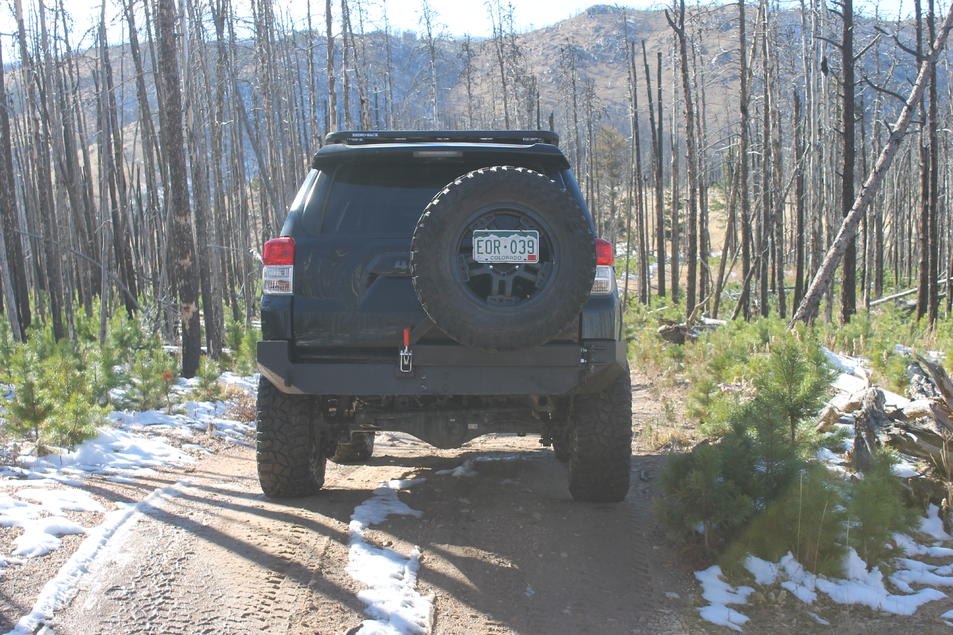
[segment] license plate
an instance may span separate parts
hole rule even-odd
[[[534,263],[539,261],[539,235],[537,231],[495,230],[474,230],[472,238],[473,248],[473,259],[478,262],[485,263]]]

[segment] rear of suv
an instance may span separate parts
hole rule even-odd
[[[439,448],[454,448],[485,433],[538,434],[568,466],[569,492],[578,501],[620,501],[628,493],[631,449],[631,390],[610,243],[594,237],[594,224],[554,133],[543,131],[332,132],[315,156],[278,237],[267,242],[263,249],[262,341],[258,343],[257,460],[260,483],[265,494],[276,497],[312,495],[323,486],[326,461],[357,462],[370,459],[377,431],[405,431]]]

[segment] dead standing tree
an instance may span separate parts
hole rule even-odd
[[[652,81],[647,60],[645,41],[643,39],[642,44],[643,67],[645,72],[650,126],[652,137],[654,185],[656,216],[656,251],[657,257],[658,295],[663,298],[666,294],[666,282],[665,278],[666,258],[664,210],[664,189],[662,155],[662,137],[663,129],[661,100],[662,100],[660,76],[661,70],[661,54],[659,53],[657,61],[659,74],[658,89],[658,119],[656,123],[655,104],[652,92]]]
[[[739,304],[746,320],[750,316],[751,233],[750,224],[751,214],[749,192],[748,188],[749,178],[748,136],[750,123],[746,29],[745,0],[738,0],[739,18],[739,36],[740,90],[739,101],[740,121],[739,144],[739,190],[741,201],[741,216],[740,221],[742,236],[741,242],[743,286]]]
[[[852,205],[810,286],[791,321],[792,326],[799,321],[806,323],[813,321],[823,296],[832,283],[834,273],[855,235],[859,223],[877,192],[901,144],[937,59],[944,48],[949,33],[953,25],[953,4],[928,53],[921,63],[916,80],[907,99],[873,168]]]
[[[54,338],[58,340],[66,335],[63,322],[63,283],[57,224],[53,193],[51,168],[49,118],[43,115],[47,112],[46,96],[38,60],[31,55],[26,29],[22,0],[15,0],[14,4],[21,66],[25,79],[28,117],[31,138],[29,146],[35,177],[36,199],[40,218],[42,234],[40,238],[45,267],[43,271],[46,288],[49,294],[50,310]]]
[[[691,83],[689,75],[689,60],[687,50],[687,36],[685,28],[685,0],[679,0],[677,12],[677,23],[666,10],[666,19],[676,35],[681,63],[681,76],[685,108],[686,130],[686,142],[688,155],[687,166],[687,174],[689,189],[688,205],[689,219],[688,227],[687,282],[686,310],[688,317],[692,314],[696,303],[698,255],[698,207],[697,203],[698,183],[698,156],[695,127],[696,121]],[[673,206],[675,194],[673,190]]]
[[[2,240],[0,248],[3,252],[3,278],[2,283],[8,321],[15,338],[19,341],[25,341],[24,331],[29,326],[31,317],[25,267],[9,265],[23,262],[23,251],[19,235],[19,224],[16,216],[16,203],[13,170],[12,144],[5,86],[2,54],[0,54],[0,236]]]
[[[192,378],[198,369],[201,346],[194,245],[182,119],[183,112],[177,51],[176,11],[175,0],[157,0],[156,28],[158,51],[158,80],[161,85],[160,100],[162,155],[167,173],[167,189],[165,199],[170,209],[171,229],[170,260],[173,265],[173,278],[179,301],[181,328],[182,356],[182,376]]]
[[[842,111],[841,131],[843,140],[841,174],[841,206],[845,218],[849,215],[853,205],[856,156],[855,131],[855,64],[857,60],[854,54],[854,23],[853,0],[841,0],[842,38],[838,46],[841,53],[842,75],[841,83]],[[843,260],[841,296],[841,321],[847,323],[856,312],[856,240],[853,234],[847,239]]]

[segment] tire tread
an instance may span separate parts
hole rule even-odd
[[[256,406],[257,431],[256,436],[256,458],[259,480],[262,490],[267,496],[277,498],[306,496],[314,494],[324,485],[324,465],[323,448],[315,440],[312,422],[314,399],[308,396],[284,394],[265,378],[260,377]]]
[[[632,421],[631,406],[631,382],[627,368],[625,372],[616,379],[602,392],[577,396],[573,405],[572,447],[569,458],[569,487],[572,497],[578,501],[603,502],[616,502],[624,500],[629,489],[631,460]]]

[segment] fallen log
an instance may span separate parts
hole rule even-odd
[[[909,385],[907,389],[908,396],[914,400],[934,399],[941,396],[930,377],[917,362],[912,362],[906,366],[906,373],[909,380]]]
[[[889,301],[902,298],[913,294],[918,291],[918,286],[910,289],[874,300],[870,302],[869,306],[873,307]],[[950,282],[953,281],[953,278],[949,278],[945,279],[941,278],[938,281],[938,286],[941,286]]]
[[[657,328],[658,335],[664,340],[676,344],[683,344],[687,341],[691,341],[697,338],[697,334],[693,333],[685,324],[664,324]]]
[[[947,406],[953,408],[953,383],[941,363],[931,361],[920,355],[916,356],[921,365],[926,368],[937,390],[943,398]]]
[[[908,420],[915,420],[921,418],[931,418],[949,433],[953,434],[953,411],[944,402],[937,399],[920,399],[909,403],[901,409],[903,417]]]
[[[875,452],[878,448],[889,447],[908,457],[923,460],[933,471],[925,470],[916,476],[904,477],[902,481],[908,497],[914,503],[925,506],[929,503],[943,504],[949,495],[948,483],[951,475],[951,452],[953,448],[953,437],[928,417],[907,420],[903,418],[909,409],[910,415],[931,412],[930,405],[920,402],[915,402],[906,408],[889,413],[885,411],[883,391],[875,386],[865,393],[862,410],[855,417],[855,439],[851,458],[855,469],[863,471],[871,468],[876,460]]]
[[[841,418],[843,413],[836,407],[830,404],[828,404],[821,412],[818,420],[818,424],[816,429],[818,433],[824,433],[830,431],[836,422],[837,423]]]
[[[888,446],[904,454],[925,460],[941,474],[946,476],[950,475],[951,454],[953,450],[950,432],[927,417],[906,420],[905,410],[898,411],[891,416],[885,410],[885,399],[881,388],[869,388],[864,396],[862,409],[855,417],[855,435],[853,455],[854,466],[862,471],[873,465],[875,449]],[[931,410],[930,406],[914,401],[918,405],[911,410],[911,414],[921,411]]]
[[[853,462],[856,469],[863,472],[871,468],[876,461],[876,450],[883,445],[886,440],[884,433],[890,422],[885,412],[885,396],[880,388],[871,388],[864,393],[860,413],[855,416],[854,425],[855,436],[853,450]]]
[[[693,341],[705,331],[714,329],[725,324],[725,321],[706,318],[695,319],[694,314],[687,322],[677,323],[666,320],[659,320],[663,324],[656,330],[661,338],[667,341],[678,344],[683,344],[687,341]]]

